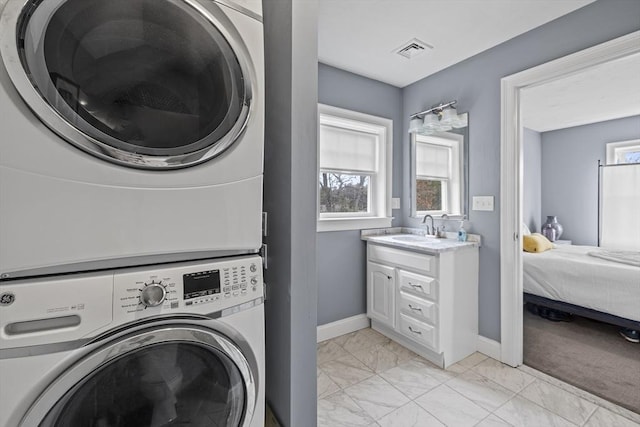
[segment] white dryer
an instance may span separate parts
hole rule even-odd
[[[0,0],[1,17],[0,38],[0,278],[4,279],[258,252],[261,242],[264,104],[263,30],[260,0],[101,0]]]
[[[262,427],[264,423],[264,315],[261,259],[257,255],[214,260],[205,262],[178,263],[149,270],[138,268],[6,282],[0,288],[0,427],[94,426],[98,427],[223,426]]]

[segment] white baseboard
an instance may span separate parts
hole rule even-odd
[[[333,338],[349,333],[362,329],[370,327],[370,319],[364,314],[358,315],[343,319],[323,325],[317,326],[317,342],[321,342]]]
[[[483,336],[478,335],[477,347],[477,351],[496,360],[501,361],[501,343]]]

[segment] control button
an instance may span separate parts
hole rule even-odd
[[[239,285],[233,285],[232,288],[233,290],[237,290],[239,289]]]
[[[231,293],[227,292],[224,294],[225,298],[229,298],[231,297]]]
[[[246,289],[242,289],[244,290],[241,290],[241,293],[244,294],[242,295],[247,294],[247,290]]]
[[[140,302],[146,307],[155,307],[161,305],[164,301],[166,297],[167,292],[164,286],[159,283],[152,283],[150,284],[146,284],[142,291],[140,295]]]
[[[256,285],[255,287],[254,285],[252,288],[252,292],[253,290],[255,292],[257,289]]]
[[[234,296],[238,296],[239,294],[239,292],[238,291],[234,291],[233,294]]]
[[[252,285],[256,285],[257,283],[258,282],[256,277],[252,277],[250,280],[250,281]]]

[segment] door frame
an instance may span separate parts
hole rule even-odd
[[[523,293],[522,238],[520,234],[522,213],[523,175],[523,150],[522,146],[523,132],[520,101],[522,89],[533,87],[580,72],[588,68],[640,53],[640,30],[520,72],[501,79],[501,120],[500,227],[501,233],[500,237],[501,323],[501,361],[515,367],[523,363]]]

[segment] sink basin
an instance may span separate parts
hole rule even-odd
[[[409,242],[437,242],[436,238],[417,235],[399,235],[397,236],[390,237],[394,240]]]

